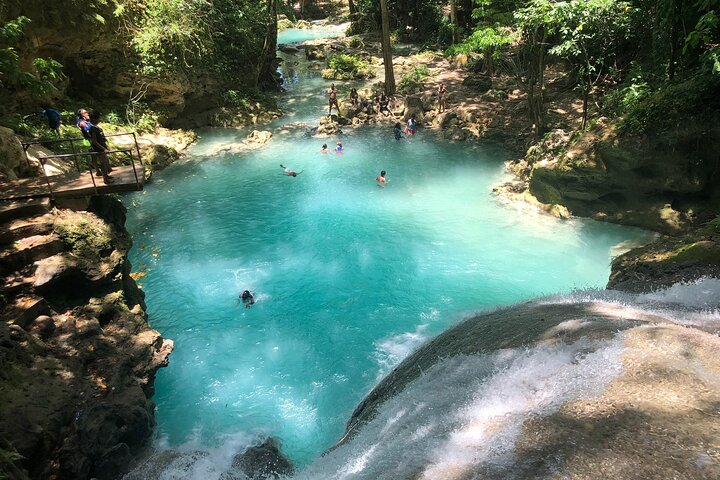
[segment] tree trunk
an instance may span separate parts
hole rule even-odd
[[[670,42],[670,56],[668,70],[668,76],[671,81],[675,75],[679,46],[679,40],[682,18],[682,14],[683,0],[673,0],[673,21],[671,29]]]
[[[382,41],[383,57],[385,73],[385,93],[388,95],[394,95],[396,90],[393,66],[392,53],[392,48],[390,40],[390,34],[389,17],[387,5],[387,0],[380,0],[381,5],[382,27]]]
[[[582,127],[583,131],[586,128],[588,115],[588,102],[590,90],[590,80],[589,78],[585,81],[587,82],[584,89],[583,94],[583,110]]]
[[[452,44],[456,44],[458,41],[458,24],[457,13],[456,0],[450,0],[450,18],[452,26]]]
[[[483,59],[484,65],[483,65],[485,72],[489,77],[494,75],[493,47],[486,47],[483,53]]]
[[[280,88],[279,79],[277,72],[276,58],[277,42],[277,0],[267,0],[268,16],[268,24],[264,41],[263,49],[261,54],[257,85],[268,89],[277,90]]]
[[[349,11],[350,15],[355,15],[353,14],[357,13],[357,8],[353,0],[348,0]]]

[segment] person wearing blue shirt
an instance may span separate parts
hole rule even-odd
[[[90,120],[89,114],[87,110],[81,107],[77,112],[77,120],[76,125],[80,131],[84,140],[84,146],[89,148],[89,151],[93,151],[91,142],[90,131],[91,127],[93,126]],[[94,155],[90,155],[91,167],[96,170],[95,176],[102,176],[102,172],[100,168],[100,163]]]
[[[61,115],[58,111],[48,106],[42,106],[41,117],[43,118],[47,118],[49,128],[55,132],[60,137],[59,128],[62,120]]]

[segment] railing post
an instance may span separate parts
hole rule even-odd
[[[77,170],[79,174],[81,174],[81,170],[77,161],[77,157],[73,157],[73,161]],[[76,155],[77,153],[74,143],[74,139],[70,139],[71,147],[73,154]]]
[[[44,157],[39,157],[39,159],[41,166],[42,172],[49,190],[51,201],[53,202],[55,201],[54,194],[53,190],[45,169],[45,161]]]
[[[142,159],[137,140],[136,132],[132,132],[133,137],[138,157],[138,161],[140,165],[141,167],[142,165]],[[136,181],[136,186],[139,190],[140,189],[140,185],[139,181],[135,167],[134,160],[132,163]],[[131,158],[132,160],[132,155]]]
[[[31,166],[28,154],[28,150],[30,146],[30,144],[22,143],[23,148],[27,165],[29,170],[32,170],[32,166]]]
[[[92,158],[93,152],[88,152],[88,156],[89,160],[88,165],[90,178],[91,178],[95,195],[98,195],[98,192],[96,183],[93,170],[93,165]]]

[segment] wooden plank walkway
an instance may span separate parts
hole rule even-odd
[[[136,165],[138,184],[131,164],[126,166],[114,166],[111,176],[115,183],[104,184],[102,177],[95,177],[96,193],[90,171],[81,174],[74,172],[47,177],[55,197],[62,198],[82,197],[97,194],[115,193],[142,190],[144,182],[144,166]],[[0,182],[0,201],[33,198],[43,198],[51,196],[45,177],[34,177],[27,179],[23,179],[12,181]]]

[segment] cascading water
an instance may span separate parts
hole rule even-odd
[[[474,313],[548,294],[603,286],[608,278],[610,251],[625,240],[648,238],[642,231],[578,219],[563,221],[503,205],[491,196],[491,189],[502,177],[502,153],[467,143],[444,143],[427,130],[397,143],[386,126],[349,129],[343,137],[345,154],[320,154],[320,145],[338,140],[311,138],[292,122],[316,123],[327,107],[323,80],[287,55],[284,69],[289,89],[282,102],[290,115],[271,125],[275,137],[263,149],[239,154],[217,154],[218,150],[240,141],[248,132],[217,130],[204,132],[187,159],[163,171],[143,193],[127,197],[128,225],[135,242],[132,258],[134,269],[147,274],[139,281],[146,293],[151,325],[176,343],[170,366],[159,372],[156,384],[158,449],[185,453],[144,463],[129,478],[218,478],[228,470],[234,454],[270,435],[281,439],[282,449],[300,468],[299,478],[405,478],[422,467],[427,479],[457,464],[512,458],[512,441],[524,417],[552,411],[569,398],[596,395],[620,369],[621,337],[482,353],[443,362],[382,408],[377,419],[350,442],[315,462],[319,455],[341,437],[350,414],[367,392],[408,354],[427,339]],[[246,288],[254,291],[256,304],[247,310],[237,297]],[[461,424],[491,422],[491,431],[461,430]],[[388,170],[389,186],[380,189],[373,180],[380,170]],[[280,163],[303,173],[294,178],[283,175]],[[401,430],[416,443],[391,442]],[[418,451],[406,463],[397,461],[409,448]],[[459,445],[470,438],[469,447],[459,453],[447,445]],[[446,412],[430,422],[428,412]],[[520,405],[508,404],[507,398],[522,398]],[[491,450],[477,452],[491,438]],[[448,382],[439,390],[438,378]]]

